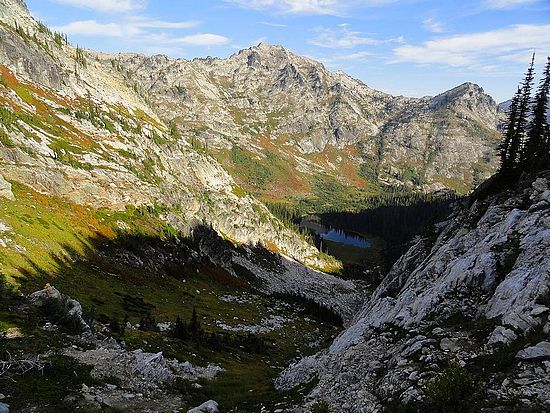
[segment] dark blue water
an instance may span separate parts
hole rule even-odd
[[[332,229],[327,232],[320,234],[320,238],[327,240],[347,245],[351,245],[357,247],[366,249],[370,247],[371,243],[367,240],[359,236],[353,235],[347,233],[342,230]]]

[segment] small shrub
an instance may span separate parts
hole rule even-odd
[[[140,319],[139,326],[139,330],[143,331],[158,332],[159,330],[156,319],[151,315],[149,314]]]
[[[120,324],[119,318],[117,313],[114,313],[110,320],[109,324],[109,328],[113,334],[122,335],[124,332],[124,325]]]
[[[312,413],[330,413],[330,411],[328,403],[324,400],[317,400],[312,406]]]
[[[15,145],[8,135],[4,130],[0,128],[0,144],[4,146],[9,148],[13,148]]]
[[[435,413],[470,412],[475,412],[479,411],[479,402],[481,398],[481,393],[480,384],[477,378],[472,374],[463,368],[456,362],[451,362],[441,375],[425,387],[427,410]]]
[[[232,193],[234,194],[240,198],[242,198],[246,196],[246,191],[242,188],[239,186],[234,185],[233,187],[232,185]]]

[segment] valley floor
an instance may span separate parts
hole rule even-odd
[[[0,198],[0,260],[3,283],[0,305],[0,392],[13,412],[60,412],[78,408],[82,411],[132,411],[185,411],[210,399],[218,401],[221,411],[248,412],[287,407],[299,401],[308,387],[290,392],[276,392],[272,382],[292,360],[311,354],[328,345],[341,328],[341,319],[319,306],[284,295],[267,295],[260,282],[244,268],[231,271],[213,263],[200,252],[199,241],[180,237],[148,211],[131,209],[118,213],[79,207],[54,197],[46,197],[14,182],[13,192],[18,202]],[[124,371],[114,369],[108,375],[99,364],[102,358],[115,354],[114,363],[126,362],[131,373],[140,376],[135,350],[150,357],[162,351],[162,358],[151,363],[191,363],[193,369],[216,368],[215,377],[198,374],[176,375],[168,380],[153,378],[154,388],[144,388],[124,376]],[[30,293],[42,289],[48,282],[63,294],[79,301],[83,309],[82,316],[94,333],[82,331],[55,306],[37,307],[26,298]],[[172,332],[178,317],[185,327],[178,337]],[[275,255],[266,252],[265,261],[272,266],[278,264]],[[40,361],[26,369],[26,360]],[[160,404],[155,408],[151,407],[152,400]]]

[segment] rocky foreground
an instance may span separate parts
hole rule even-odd
[[[368,412],[397,409],[444,411],[452,405],[465,411],[542,411],[550,408],[550,191],[547,174],[528,185],[508,190],[496,196],[482,197],[464,206],[447,221],[436,226],[435,233],[417,239],[406,254],[397,262],[349,327],[326,350],[291,365],[276,381],[278,388],[285,389],[318,378],[319,382],[310,394],[308,405],[295,411],[310,411],[321,406],[329,411]]]

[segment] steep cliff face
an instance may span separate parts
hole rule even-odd
[[[397,262],[348,329],[340,335],[326,351],[300,361],[286,370],[277,381],[279,387],[288,388],[318,377],[320,382],[310,394],[310,400],[325,399],[336,411],[375,412],[389,406],[436,408],[459,402],[467,409],[515,407],[542,411],[550,406],[550,342],[549,299],[550,289],[550,187],[547,174],[528,185],[522,185],[463,207],[449,220],[437,226],[437,236],[417,239],[406,254]]]
[[[124,209],[126,205],[161,205],[165,219],[178,229],[187,230],[198,222],[210,223],[222,235],[239,243],[270,245],[288,256],[317,267],[326,267],[327,262],[319,259],[317,251],[273,217],[263,205],[244,192],[218,162],[203,151],[192,147],[188,136],[182,136],[169,128],[153,111],[142,95],[111,67],[106,68],[90,54],[67,44],[63,38],[32,18],[22,2],[13,0],[0,0],[0,99],[2,103],[0,133],[0,161],[2,178],[21,182],[42,193],[62,196],[73,202],[97,208]]]
[[[477,85],[466,83],[436,97],[419,99],[396,97],[374,90],[342,73],[329,72],[318,62],[297,55],[280,46],[263,44],[241,51],[226,59],[171,60],[164,56],[147,57],[133,54],[97,55],[106,65],[119,68],[129,82],[136,82],[152,101],[160,117],[175,120],[180,127],[214,152],[215,156],[254,190],[270,194],[282,179],[250,181],[250,170],[236,167],[239,160],[228,155],[233,147],[245,148],[250,156],[268,166],[266,173],[279,178],[278,170],[286,166],[285,173],[295,175],[299,185],[293,185],[292,194],[316,192],[308,185],[315,176],[326,174],[343,183],[365,188],[370,183],[412,184],[432,189],[448,187],[465,192],[491,174],[495,166],[494,149],[498,139],[496,129],[500,120],[495,102]]]

